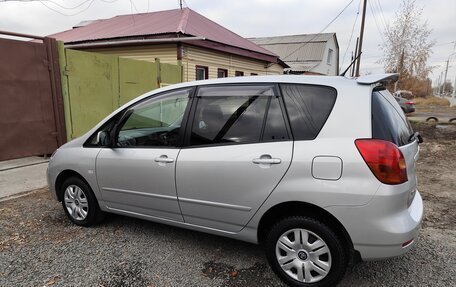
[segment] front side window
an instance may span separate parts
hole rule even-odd
[[[274,93],[273,86],[225,86],[221,87],[202,87],[199,91],[197,105],[191,131],[190,145],[195,146],[200,145],[240,143],[255,143],[263,141],[263,136],[263,134],[267,135],[264,141],[279,140],[283,140],[288,139],[288,136],[281,111]],[[274,106],[274,110],[269,116],[267,112],[269,106]]]
[[[182,90],[174,91],[165,95],[141,103],[133,107],[126,112],[126,118],[121,125],[119,131],[117,138],[117,147],[160,147],[164,146],[173,147],[177,147],[181,128],[181,124],[188,102],[191,91],[191,89],[184,89]]]

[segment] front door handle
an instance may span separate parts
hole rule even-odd
[[[279,164],[281,163],[281,159],[279,158],[273,158],[269,155],[263,155],[259,157],[261,158],[256,158],[251,161],[255,164]]]
[[[161,156],[154,159],[155,162],[162,163],[173,163],[175,159],[169,158],[165,155],[161,155]]]

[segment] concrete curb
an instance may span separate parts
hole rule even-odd
[[[5,161],[0,162],[0,201],[8,200],[16,197],[20,197],[30,192],[47,186],[46,172],[49,160],[38,157],[31,157]]]

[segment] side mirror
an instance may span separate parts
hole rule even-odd
[[[109,147],[110,145],[110,135],[108,131],[100,131],[97,133],[96,142],[99,146]]]

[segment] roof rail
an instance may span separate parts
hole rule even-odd
[[[389,73],[387,74],[377,74],[362,76],[357,78],[357,83],[360,84],[365,85],[380,84],[384,85],[396,82],[399,78],[399,74],[397,73]]]

